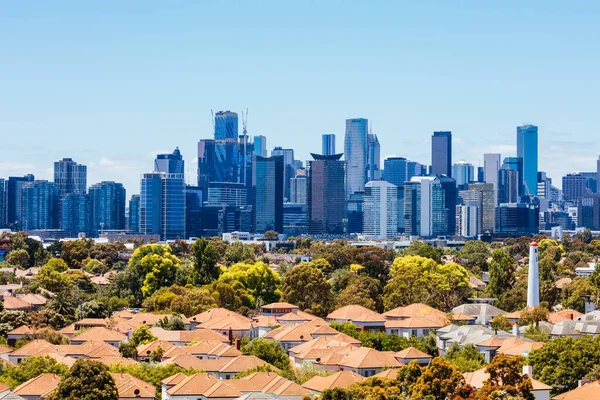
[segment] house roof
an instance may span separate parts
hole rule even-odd
[[[277,320],[275,316],[269,315],[271,316],[264,316],[260,315],[253,318],[253,324],[258,327],[272,327],[279,326],[281,325],[279,321]]]
[[[29,309],[31,308],[31,304],[17,297],[10,295],[5,295],[3,300],[4,308],[4,309],[9,310],[22,310]]]
[[[133,359],[129,358],[126,358],[118,356],[112,356],[108,357],[94,358],[94,360],[98,361],[104,364],[109,367],[116,365],[128,366],[138,364],[138,362]]]
[[[391,368],[383,371],[377,374],[373,375],[373,377],[385,378],[392,379],[396,379],[397,377],[398,372],[401,368]]]
[[[454,321],[471,321],[476,319],[477,318],[460,312],[458,313],[452,314],[452,318],[450,318]]]
[[[280,322],[293,321],[311,321],[317,319],[318,317],[306,312],[299,310],[295,311],[297,312],[291,312],[275,318]]]
[[[438,314],[445,319],[445,314],[442,312],[432,307],[422,303],[414,303],[408,306],[403,306],[395,308],[382,314],[386,319],[397,319],[408,318],[418,316],[422,316],[433,313]]]
[[[160,347],[162,350],[166,351],[170,349],[175,346],[173,344],[167,341],[159,339],[147,344],[142,344],[137,346],[137,351],[138,357],[144,357],[149,355],[153,351],[154,351]]]
[[[433,357],[428,354],[423,352],[413,347],[409,347],[405,349],[394,354],[395,357],[399,359],[416,359],[431,358]]]
[[[23,325],[7,333],[9,335],[24,335],[31,334],[34,332],[33,331],[30,327],[26,325]]]
[[[506,311],[500,309],[489,304],[479,303],[481,304],[464,304],[454,308],[452,310],[453,313],[463,313],[471,316],[478,317],[491,318],[500,315],[506,314]]]
[[[16,387],[12,392],[21,396],[37,396],[44,398],[56,389],[61,379],[58,375],[47,373],[45,373],[33,378]]]
[[[516,337],[512,337],[506,339],[502,341],[502,345],[497,350],[497,352],[512,356],[524,355],[528,354],[531,350],[536,349],[543,347],[545,343],[541,342],[537,342],[526,340]]]
[[[232,330],[251,330],[253,326],[252,320],[248,320],[247,318],[232,314],[227,316],[222,317],[218,317],[212,318],[206,321],[199,324],[198,326],[205,329],[216,330],[222,331],[231,329]]]
[[[496,347],[498,348],[502,346],[503,341],[495,337],[492,337],[488,339],[480,342],[476,344],[476,346],[483,347]]]
[[[122,341],[128,338],[127,336],[117,331],[105,328],[106,327],[93,327],[76,336],[71,339],[71,341],[83,342],[88,341]]]
[[[22,295],[18,295],[17,298],[23,301],[32,305],[43,305],[47,303],[47,299],[43,296],[36,294],[29,293]]]
[[[485,368],[483,368],[473,372],[468,372],[463,374],[466,383],[472,386],[476,389],[480,389],[484,386],[484,382],[489,379],[489,374],[485,372]],[[553,388],[543,383],[532,378],[533,391],[544,390],[550,391]]]
[[[327,315],[328,319],[344,320],[358,322],[384,322],[385,320],[384,316],[360,305],[350,305],[343,307],[339,308]]]
[[[275,302],[277,303],[272,303],[259,307],[262,309],[299,309],[299,307],[295,305],[285,302]]]
[[[332,336],[337,335],[340,333],[334,329],[325,321],[319,318],[315,320],[296,324],[286,324],[265,334],[263,337],[268,339],[272,339],[279,342],[297,342],[310,341],[316,336]]]
[[[183,379],[173,387],[167,390],[168,394],[172,396],[203,396],[207,398],[235,398],[243,396],[243,394],[230,385],[228,381],[221,381],[209,374],[205,373],[199,373],[187,377]]]
[[[574,389],[570,391],[557,395],[554,398],[558,400],[587,400],[596,398],[600,398],[600,381],[593,381],[582,386]]]
[[[123,373],[111,373],[117,387],[118,394],[119,398],[134,398],[139,397],[154,398],[156,389],[153,385],[131,375]]]
[[[329,336],[320,336],[307,342],[305,342],[293,347],[288,350],[290,354],[300,354],[317,349],[328,349],[333,348],[338,349],[348,347],[346,348],[359,347],[361,343],[351,338],[352,342],[346,341],[347,335],[339,334],[341,335]]]
[[[420,328],[435,329],[440,328],[447,325],[448,321],[446,317],[443,319],[434,320],[435,316],[432,315],[431,319],[427,316],[420,316],[410,317],[405,319],[395,320],[385,320],[385,328],[402,328],[406,329],[415,328]]]
[[[576,310],[570,309],[564,309],[559,311],[550,313],[548,315],[548,322],[552,323],[556,323],[561,321],[570,320],[576,319],[584,314]]]
[[[338,354],[334,354],[321,360],[321,363],[325,365],[337,365],[352,368],[375,368],[398,367],[402,364],[394,357],[394,352],[389,352],[379,351],[371,348],[363,347],[358,347],[345,352],[340,355]]]
[[[14,350],[10,348],[2,345],[0,345],[0,354],[2,354],[9,353],[13,351]]]
[[[191,317],[189,320],[198,323],[202,323],[214,318],[222,318],[234,315],[247,322],[251,322],[251,319],[246,317],[242,315],[226,309],[224,308],[215,308],[201,313]]]
[[[26,344],[20,348],[14,351],[9,355],[14,356],[28,357],[37,355],[44,354],[51,352],[57,352],[57,346],[54,345],[42,339],[35,339]]]
[[[149,329],[152,334],[160,340],[172,342],[188,342],[204,340],[208,340],[225,342],[229,342],[227,337],[209,329],[198,329],[190,331],[182,330],[184,331],[174,331],[168,330],[158,327],[153,327]]]
[[[307,381],[302,386],[310,390],[321,393],[326,389],[339,388],[345,388],[357,382],[364,380],[362,376],[352,371],[341,371],[325,377],[315,376]]]

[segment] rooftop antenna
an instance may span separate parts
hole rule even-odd
[[[211,109],[211,123],[213,130],[213,138],[215,138],[215,133],[216,135],[215,128],[215,119],[213,109]]]
[[[242,122],[243,130],[244,148],[243,153],[244,155],[243,160],[244,158],[243,165],[243,184],[245,185],[247,182],[247,144],[249,139],[247,133],[247,131],[248,107],[245,112],[242,109]]]

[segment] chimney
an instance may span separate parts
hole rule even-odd
[[[228,331],[228,339],[230,343],[233,343],[233,332],[231,328],[231,326]]]
[[[533,374],[533,370],[532,366],[528,365],[524,365],[522,371],[523,375],[527,375],[528,377],[532,378]]]
[[[580,379],[582,380],[578,380],[578,387],[581,387],[591,382],[589,381],[591,380],[584,379]]]
[[[235,339],[235,348],[238,350],[242,349],[241,348],[241,340],[239,339]]]
[[[574,318],[574,314],[572,313],[568,313],[567,316],[569,320],[573,320]]]
[[[540,301],[539,298],[539,280],[538,257],[538,246],[536,242],[532,242],[530,245],[529,258],[528,284],[527,295],[527,308],[539,306]]]

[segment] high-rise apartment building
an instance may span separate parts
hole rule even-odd
[[[363,234],[374,236],[381,240],[388,239],[392,239],[397,233],[398,208],[397,203],[398,198],[396,186],[386,181],[371,181],[366,184],[363,205]]]
[[[308,164],[308,191],[307,195],[308,211],[308,232],[311,234],[344,234],[344,212],[346,196],[345,191],[345,172],[346,162],[341,160],[342,154],[326,156],[326,155],[311,154],[313,158]]]
[[[36,180],[38,181],[28,182],[21,187],[21,220],[20,225],[22,230],[26,231],[38,229],[58,229],[60,225],[59,216],[60,199],[58,185],[54,183],[43,180]]]
[[[9,177],[6,183],[6,225],[14,230],[18,230],[21,225],[21,213],[22,209],[21,202],[22,187],[26,184],[34,181],[34,175],[30,174],[21,177]]]
[[[322,137],[322,154],[325,155],[334,155],[335,153],[335,134],[323,134]]]
[[[378,140],[377,135],[373,134],[368,134],[368,142],[367,163],[368,173],[367,180],[372,181],[381,180],[380,155],[380,144]]]
[[[538,127],[533,125],[517,126],[517,157],[522,158],[523,172],[524,195],[536,196],[537,186],[538,160]]]
[[[132,233],[140,233],[140,195],[135,194],[130,197],[129,203],[129,223],[128,230]]]
[[[368,120],[363,118],[347,119],[344,144],[344,155],[346,162],[346,196],[356,192],[360,192],[364,191],[364,186],[367,181],[368,147]]]
[[[435,175],[442,174],[452,178],[452,135],[450,131],[436,131],[432,137],[432,152],[431,175]]]
[[[74,193],[70,193],[62,200],[61,225],[61,229],[65,231],[70,237],[76,237],[80,234],[90,235],[91,230],[90,223],[90,203],[88,194]]]
[[[204,227],[203,220],[203,193],[204,189],[198,186],[186,185],[185,193],[186,203],[185,232],[186,230],[185,238],[197,238],[203,236],[203,231]]]
[[[478,219],[479,217],[478,229],[478,233],[494,232],[495,218],[494,214],[496,205],[496,201],[493,184],[483,183],[473,183],[468,185],[468,189],[459,192],[460,203],[468,205],[473,204],[477,204],[479,208]]]
[[[479,182],[493,184],[496,198],[498,198],[498,177],[499,171],[501,167],[501,154],[495,153],[485,153],[484,156],[484,175],[483,180],[478,179]],[[496,199],[496,204],[499,202]]]
[[[531,235],[539,233],[539,210],[538,205],[522,203],[505,203],[500,205],[496,208],[495,215],[495,232],[500,235],[504,235],[516,237],[527,235]]]
[[[479,216],[480,210],[479,204],[475,203],[456,205],[456,212],[457,216],[456,221],[456,235],[467,238],[475,238],[480,234],[479,230],[480,220]]]
[[[125,230],[125,223],[126,191],[124,186],[120,183],[109,181],[103,181],[90,187],[88,192],[89,194],[91,214],[91,230],[95,236],[105,230]]]
[[[519,157],[506,157],[503,162],[502,169],[510,169],[517,172],[517,194],[518,198],[525,194],[523,176],[524,178],[523,171],[523,159]]]
[[[457,186],[465,185],[471,183],[475,181],[474,170],[474,166],[466,161],[459,161],[452,166],[452,176],[456,181]]]
[[[267,158],[254,155],[252,180],[253,184],[253,203],[252,216],[255,232],[262,233],[271,230],[281,233],[283,232],[283,217],[284,165],[284,156],[279,155]]]
[[[307,204],[291,203],[283,203],[283,233],[289,235],[295,236],[305,234],[307,231]]]
[[[260,156],[263,157],[267,157],[267,140],[266,136],[258,135],[253,137],[253,151],[254,155]]]
[[[184,174],[184,161],[182,156],[178,147],[177,146],[173,153],[163,154],[158,154],[154,162],[154,172],[161,172],[169,174]]]
[[[584,227],[588,229],[595,230],[600,230],[600,194],[588,194],[579,199],[578,204],[578,209],[577,213],[578,217],[578,227]]]
[[[496,196],[497,200],[496,205],[504,203],[517,203],[519,200],[519,172],[513,169],[507,168],[501,168],[498,172],[498,177],[496,185],[497,189]]]
[[[448,234],[448,210],[445,206],[445,194],[440,181],[437,177],[427,176],[421,176],[417,177],[413,177],[410,181],[405,183],[405,196],[404,211],[405,221],[404,228],[407,235],[427,237],[434,237]]]
[[[238,114],[234,112],[228,111],[220,111],[215,114],[214,127],[214,136],[215,140],[221,140],[230,139],[237,140],[239,131],[238,130]]]
[[[597,182],[597,193],[600,193],[600,157],[599,155],[597,162],[597,176],[596,180]]]
[[[582,197],[587,194],[586,185],[586,178],[582,174],[576,173],[571,173],[562,177],[562,189],[565,201],[570,201],[576,203],[578,199]]]
[[[54,163],[54,181],[58,186],[61,199],[65,197],[67,194],[74,193],[86,193],[87,187],[87,167],[77,163],[70,158],[63,158],[63,159]]]
[[[594,170],[594,172],[580,172],[581,175],[585,177],[586,181],[586,188],[588,193],[598,193],[598,187],[597,174]]]

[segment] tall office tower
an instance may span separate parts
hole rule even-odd
[[[214,135],[215,140],[221,140],[230,139],[237,140],[238,136],[238,114],[234,112],[228,111],[220,111],[215,114],[214,129],[215,130]]]
[[[405,225],[405,234],[413,236],[433,237],[447,234],[448,224],[448,211],[445,207],[444,202],[444,191],[439,180],[435,177],[430,176],[424,177],[413,177],[410,181],[405,183],[405,203],[404,207]]]
[[[392,239],[397,233],[398,208],[397,203],[398,198],[396,186],[386,181],[370,181],[365,186],[365,190],[363,208],[363,234],[374,236],[381,240]]]
[[[239,182],[245,185],[247,194],[246,203],[248,204],[252,204],[252,162],[254,154],[254,142],[251,142],[249,137],[247,134],[239,135],[239,159],[240,171]]]
[[[590,194],[592,195],[587,195],[581,198],[578,203],[578,209],[577,213],[578,217],[578,227],[584,227],[593,230],[600,230],[600,194]]]
[[[210,139],[203,139],[198,142],[198,180],[197,185],[203,188],[207,188],[210,181],[216,181],[216,164],[215,141]]]
[[[380,144],[378,140],[377,135],[373,134],[368,134],[368,150],[367,155],[368,175],[367,180],[372,181],[381,180],[380,155]]]
[[[290,180],[290,203],[307,204],[308,181],[308,177],[305,175],[299,175]]]
[[[525,194],[524,187],[524,183],[523,178],[524,180],[523,169],[523,162],[522,158],[518,157],[506,157],[503,162],[502,168],[509,169],[513,170],[517,172],[517,195],[520,202],[520,197]]]
[[[527,195],[535,196],[537,185],[538,159],[538,127],[533,125],[517,126],[517,157],[522,158],[523,166],[523,174],[524,194]]]
[[[517,203],[519,199],[518,193],[519,183],[519,175],[518,171],[512,169],[506,168],[501,168],[498,172],[498,177],[496,187],[497,187],[497,191],[496,195],[497,199],[496,205],[506,203]]]
[[[162,178],[163,174],[159,173],[147,173],[142,176],[141,182],[140,201],[140,233],[146,235],[161,235],[162,196]]]
[[[110,181],[103,181],[90,187],[88,193],[89,193],[91,213],[91,230],[94,235],[98,235],[105,230],[125,230],[125,224],[126,190],[122,184]]]
[[[70,193],[86,193],[87,189],[87,167],[77,163],[70,158],[63,158],[63,159],[54,163],[54,181],[58,186],[61,199]]]
[[[538,176],[537,197],[545,199],[550,200],[551,196],[552,179],[548,177],[546,173],[542,171],[538,172]]]
[[[335,153],[335,134],[323,134],[322,137],[322,154],[325,155],[334,155]]]
[[[293,149],[284,149],[281,147],[276,147],[271,151],[271,156],[282,156],[284,164],[284,173],[283,178],[284,190],[283,197],[285,202],[289,202],[290,196],[290,179],[295,177],[295,170],[294,153]]]
[[[600,155],[597,161],[597,192],[600,193]]]
[[[37,180],[24,184],[21,188],[21,225],[22,230],[27,231],[37,229],[59,229],[59,213],[60,201],[58,185],[54,183],[43,180]]]
[[[528,308],[534,307],[538,307],[540,303],[540,287],[539,280],[538,257],[538,246],[536,242],[532,242],[530,245],[529,257],[528,280],[527,303]]]
[[[352,193],[364,191],[364,186],[367,181],[367,166],[368,158],[367,151],[368,119],[359,118],[357,119],[350,119],[346,120],[346,128],[344,144],[344,155],[346,162],[346,194],[347,198]]]
[[[447,226],[445,235],[451,235],[455,234],[456,224],[456,207],[458,196],[456,181],[452,178],[442,175],[438,175],[436,178],[439,182],[441,186],[444,193],[444,207],[446,211],[446,226]]]
[[[6,203],[7,199],[6,192],[6,183],[5,179],[0,178],[0,228],[4,228],[7,227],[6,214]]]
[[[452,172],[451,168],[452,164],[452,135],[450,131],[439,131],[433,133],[432,140],[432,161],[431,176],[441,174],[452,177]]]
[[[128,231],[132,233],[140,233],[140,195],[135,194],[130,197],[129,203],[129,222]]]
[[[267,157],[267,139],[266,137],[261,135],[256,135],[258,136],[254,136],[253,141],[254,144],[253,149],[254,155],[260,156],[263,157]]]
[[[580,172],[580,174],[584,176],[586,180],[586,186],[587,192],[592,193],[596,193],[598,192],[598,188],[597,173],[595,172]]]
[[[479,220],[480,206],[476,203],[469,203],[469,204],[456,205],[456,212],[457,216],[456,221],[456,235],[468,238],[476,238],[480,233],[478,228],[479,224]]]
[[[176,174],[184,174],[184,161],[182,156],[178,147],[177,146],[172,154],[158,154],[154,162],[154,172],[161,172],[169,174],[173,173]]]
[[[414,161],[408,161],[407,164],[407,174],[406,181],[408,181],[414,176],[423,176],[427,175],[427,166],[424,165]]]
[[[355,192],[349,196],[346,202],[346,218],[345,235],[347,236],[361,233],[363,229],[364,211],[364,196],[365,192]]]
[[[307,195],[308,213],[308,232],[311,234],[344,234],[345,201],[346,199],[345,186],[345,172],[346,162],[341,160],[342,154],[326,156],[327,155],[310,154],[314,158],[308,162],[308,191]],[[358,229],[362,230],[362,226]]]
[[[582,197],[587,194],[586,185],[586,180],[584,176],[578,173],[572,173],[562,177],[562,189],[565,201],[577,202],[578,199]]]
[[[460,204],[470,205],[477,204],[479,209],[478,216],[478,233],[492,232],[494,231],[495,221],[494,211],[496,206],[493,188],[493,184],[474,183],[468,185],[468,189],[459,192]]]
[[[306,204],[292,203],[284,203],[283,220],[283,234],[294,236],[306,234],[307,230],[307,208]]]
[[[239,208],[247,206],[247,190],[245,185],[241,183],[221,182],[210,182],[208,188],[207,203],[213,205],[220,205],[231,206]]]
[[[396,186],[397,186],[398,199],[397,202],[398,208],[397,217],[398,215],[397,228],[398,232],[404,232],[404,185],[406,181],[411,179],[408,176],[408,166],[409,162],[403,157],[391,157],[384,160],[384,180]]]
[[[76,237],[81,233],[85,234],[86,236],[90,234],[90,203],[88,194],[72,193],[67,195],[62,201],[61,225],[61,229],[68,233],[72,237]]]
[[[252,212],[253,225],[256,233],[262,233],[271,230],[281,233],[283,232],[283,198],[284,156],[274,156],[267,158],[254,155],[252,180],[253,184],[253,202],[254,206]]]
[[[459,161],[452,166],[452,177],[455,179],[458,186],[467,184],[475,181],[474,170],[474,166],[466,161]]]
[[[29,174],[22,177],[9,177],[6,183],[6,225],[14,230],[18,230],[20,226],[22,209],[21,204],[21,189],[26,184],[34,181],[34,175]]]
[[[484,156],[484,182],[494,184],[494,188],[496,189],[496,185],[498,177],[498,172],[501,167],[501,155],[497,153],[485,153]]]
[[[185,238],[195,238],[203,236],[203,220],[202,216],[203,208],[203,188],[198,186],[186,185],[185,193],[186,201],[186,230]]]
[[[533,204],[519,203],[504,203],[496,207],[495,216],[496,221],[495,226],[495,232],[500,234],[509,235],[513,237],[517,237],[525,235],[530,235],[539,233],[539,207]]]

